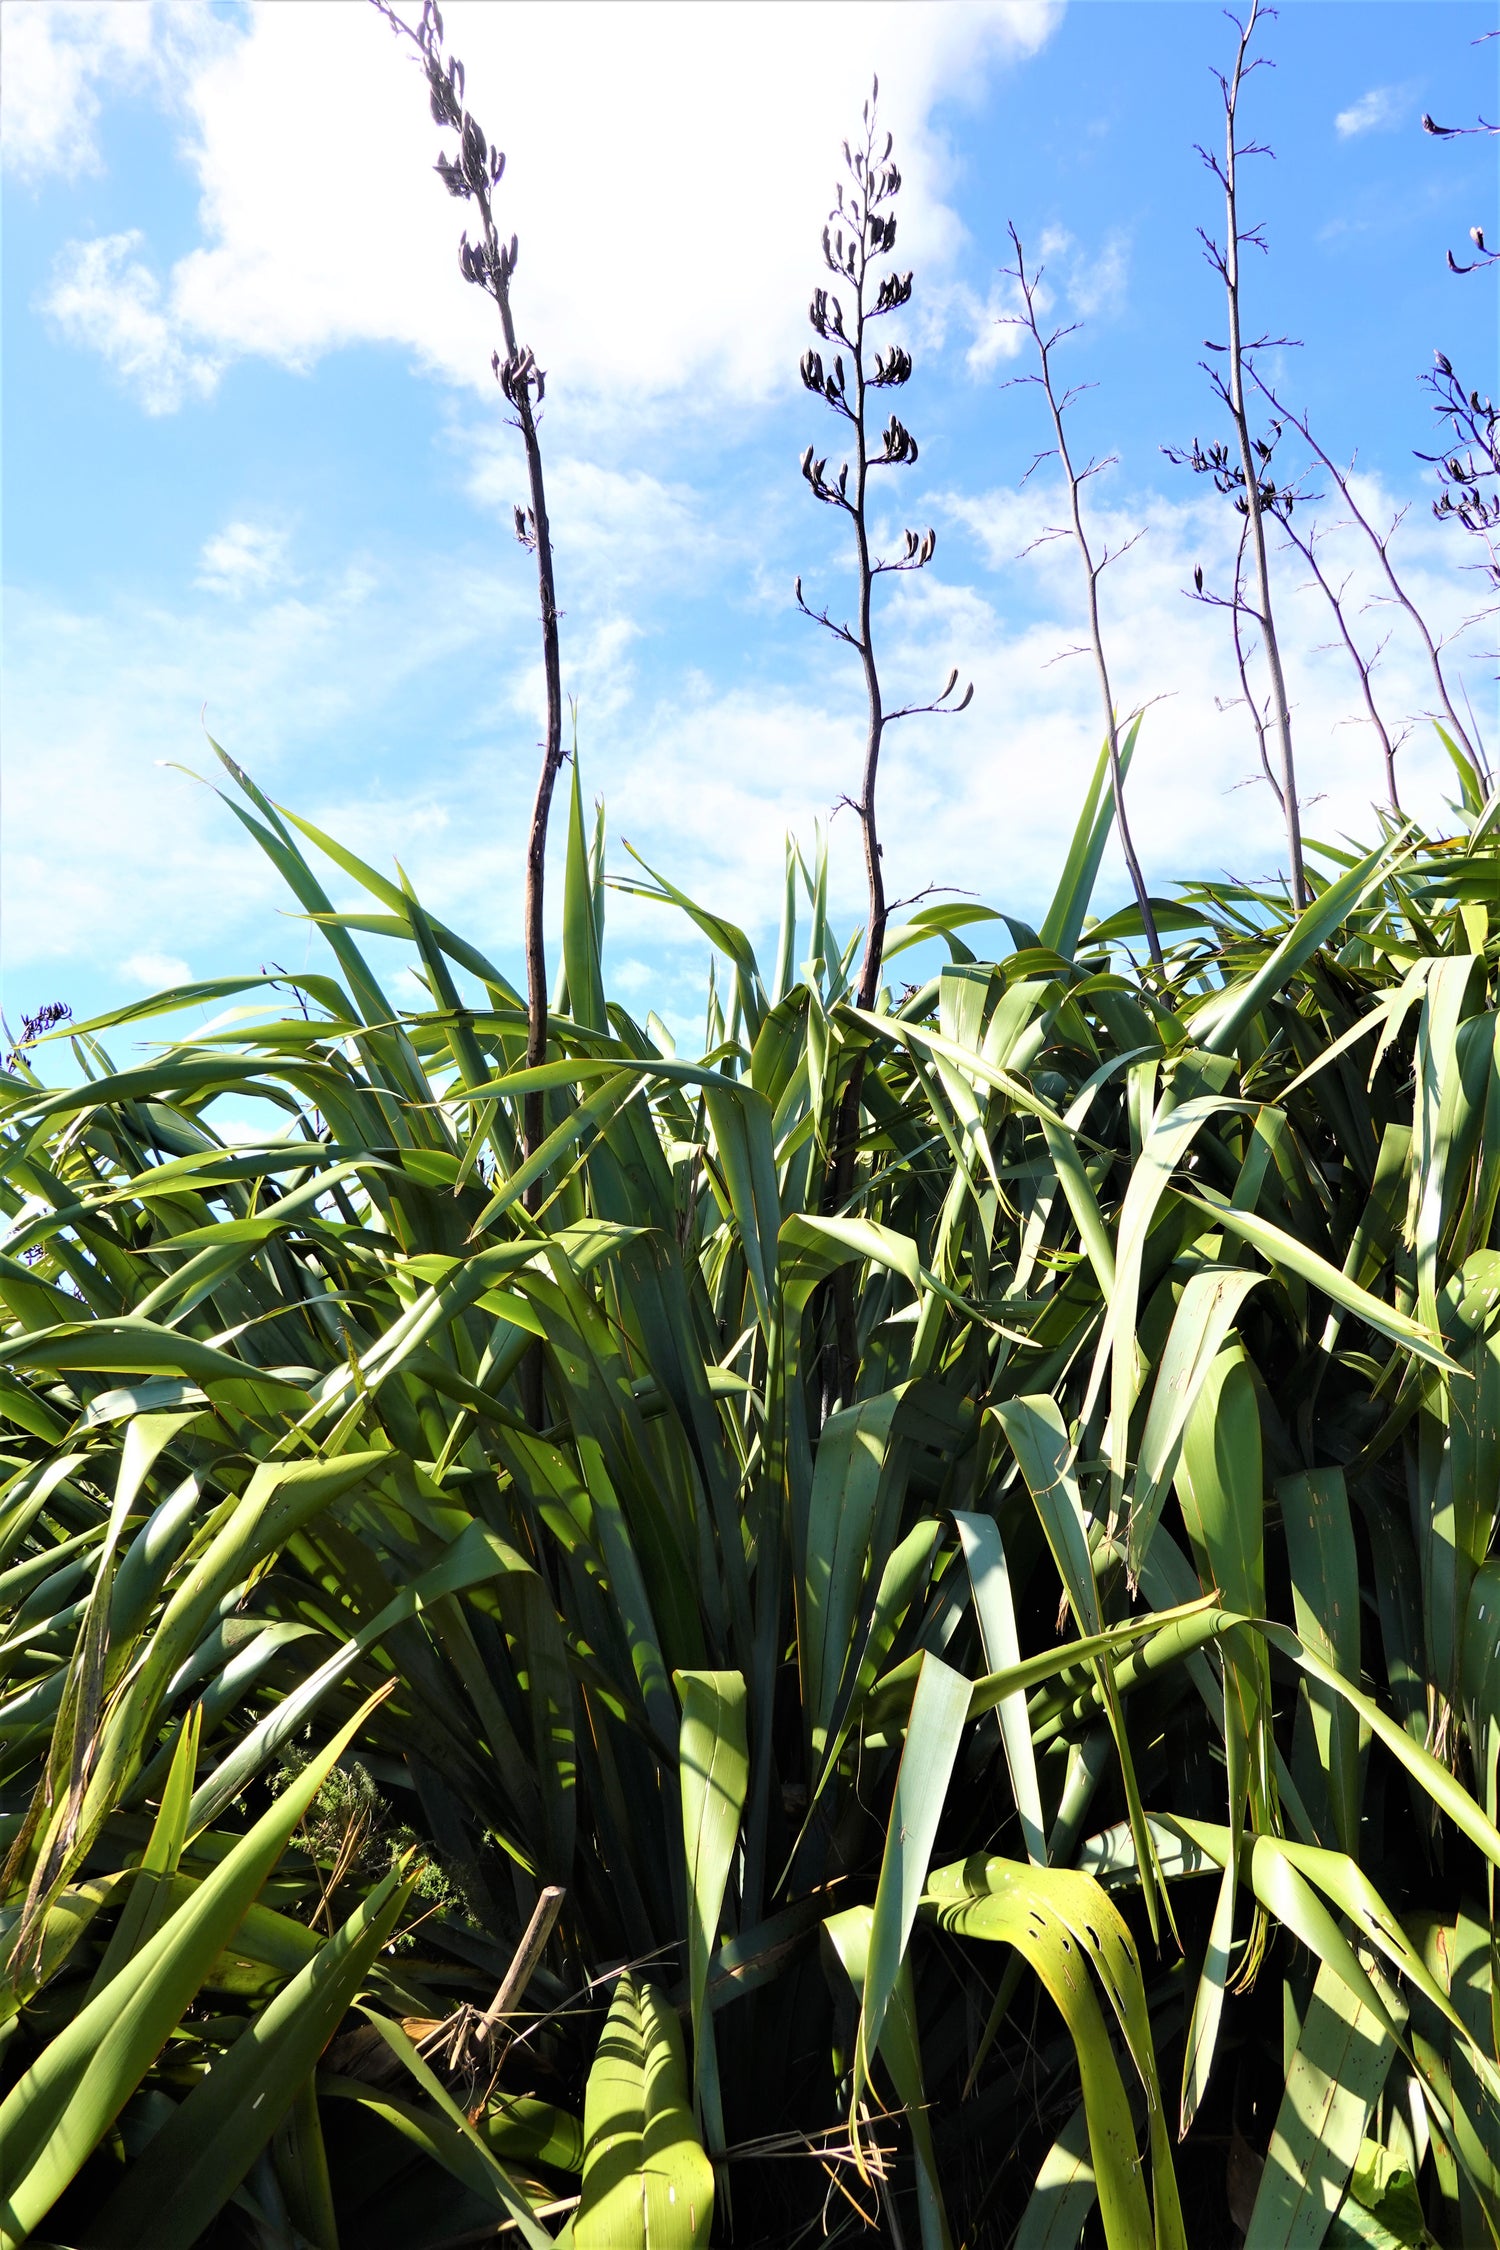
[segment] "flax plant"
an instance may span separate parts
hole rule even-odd
[[[1497,1868],[1495,1446],[1500,1380],[1494,820],[1477,801],[1452,839],[1401,828],[1362,858],[1322,853],[1317,902],[1295,917],[1276,888],[1192,886],[1162,911],[1173,944],[1149,990],[1099,968],[1122,917],[1082,932],[1113,805],[1102,757],[1045,925],[1062,941],[954,966],[887,1016],[842,999],[821,863],[805,869],[819,986],[765,979],[744,933],[668,888],[723,952],[736,997],[700,1059],[669,1058],[614,1005],[608,1033],[558,1012],[556,1078],[581,1096],[537,1156],[494,1171],[480,1154],[520,1138],[525,1016],[485,957],[403,890],[229,768],[231,800],[332,946],[329,971],[186,987],[70,1030],[76,1074],[0,1078],[0,1665],[7,1972],[0,1982],[0,2235],[170,2250],[304,2240],[423,2250],[504,2225],[529,2244],[698,2245],[731,2238],[772,2250],[837,2206],[932,2250],[1101,2232],[1111,2250],[1226,2241],[1223,2154],[1255,2250],[1291,2250],[1308,2205],[1411,2245],[1500,2241],[1485,1883]],[[824,1215],[820,1165],[840,1091],[816,1053],[858,1033],[883,1152],[855,1220]],[[818,1289],[853,1270],[860,1356],[855,1402],[818,1425],[811,1342]],[[574,777],[563,950],[569,993],[603,993],[588,840]],[[104,1040],[259,988],[273,1009],[116,1061]],[[429,1002],[395,1009],[357,947],[364,926],[405,943]],[[283,1110],[285,1130],[226,1144],[213,1107],[250,1091]],[[315,871],[323,858],[368,892],[370,912],[334,910]],[[553,1419],[531,1426],[520,1373],[539,1347]],[[523,1209],[538,1165],[557,1182],[543,1211]],[[1311,2131],[1307,2083],[1335,2089]]]
[[[1368,851],[1308,841],[1310,905],[1277,883],[1192,882],[1153,904],[1162,960],[1137,973],[1138,906],[1091,918],[1117,800],[1106,742],[1040,926],[984,959],[1000,911],[973,901],[892,914],[874,887],[861,978],[829,914],[827,854],[790,848],[777,959],[664,876],[629,881],[710,937],[719,967],[698,1055],[608,995],[602,941],[608,873],[574,758],[563,891],[562,976],[538,1064],[531,1011],[494,962],[396,880],[267,794],[221,750],[222,800],[328,949],[316,967],[191,982],[85,1022],[29,1016],[0,1085],[0,2250],[445,2250],[498,2239],[534,2250],[759,2250],[880,2240],[912,2250],[1500,2248],[1500,2056],[1493,1902],[1500,1843],[1500,803],[1452,744],[1463,801],[1443,833],[1391,816]],[[866,445],[864,329],[854,298],[814,303],[848,361],[808,372],[854,427],[848,471],[806,474],[855,524],[867,672],[880,729],[863,469],[912,457],[908,432]],[[895,176],[869,113],[829,260],[878,309]],[[428,53],[458,114],[471,196],[498,180],[431,12]],[[881,965],[939,939],[948,964],[883,1005]],[[852,1087],[870,1161],[829,1208]],[[822,1374],[823,1307],[843,1279],[839,1399]],[[361,949],[367,933],[402,953],[398,1002]],[[527,1123],[539,1094],[562,1112],[538,1143]],[[860,818],[879,870],[871,763]]]

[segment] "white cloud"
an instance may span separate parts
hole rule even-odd
[[[417,555],[385,567],[355,562],[297,595],[249,592],[232,605],[209,597],[169,607],[124,594],[92,616],[13,587],[7,593],[3,954],[7,973],[75,962],[88,974],[123,974],[120,963],[168,951],[249,968],[268,955],[301,964],[318,942],[305,924],[279,920],[291,905],[276,876],[214,797],[170,766],[218,775],[206,727],[261,784],[388,866],[394,852],[426,852],[450,818],[465,844],[497,834],[495,819],[466,816],[463,800],[522,804],[535,780],[530,740],[506,710],[479,711],[452,726],[458,744],[439,742],[411,802],[392,806],[383,789],[383,748],[391,713],[417,694],[425,712],[453,659],[471,648],[514,648],[531,623],[518,573]],[[495,856],[509,859],[510,829],[501,817]]]
[[[269,525],[234,520],[204,543],[200,558],[201,567],[196,583],[204,589],[232,596],[261,591],[283,577],[287,540],[286,532]]]
[[[148,268],[133,257],[144,241],[138,230],[68,244],[58,258],[43,307],[71,341],[97,350],[153,416],[174,412],[190,396],[210,396],[221,372],[220,362],[186,343],[174,313],[163,307],[161,285]]]
[[[53,174],[72,177],[100,169],[96,133],[103,88],[111,92],[150,91],[167,102],[195,64],[222,45],[232,28],[220,15],[191,0],[25,0],[7,0],[4,9],[4,99],[0,106],[0,158],[10,175],[31,182]]]
[[[993,372],[995,368],[1018,357],[1028,342],[1024,331],[1016,322],[1016,308],[1020,301],[1015,283],[1003,277],[996,277],[983,301],[965,285],[956,285],[947,295],[968,326],[972,339],[965,354],[965,370],[977,379]]]
[[[509,153],[498,217],[521,238],[516,319],[551,375],[549,392],[612,409],[647,398],[764,396],[794,363],[808,288],[819,278],[818,236],[840,152],[875,69],[903,165],[902,252],[937,279],[964,233],[945,197],[951,160],[931,115],[939,99],[978,100],[991,69],[1035,52],[1062,13],[1058,0],[929,0],[921,7],[827,0],[771,9],[743,0],[692,10],[654,0],[625,8],[590,0],[562,9],[533,0],[453,0],[446,26],[478,115]],[[192,121],[190,155],[200,178],[203,243],[174,266],[160,309],[179,350],[212,361],[254,352],[298,367],[351,340],[390,342],[456,382],[488,386],[494,309],[455,282],[455,241],[464,217],[431,174],[439,142],[411,56],[372,11],[326,0],[259,4],[247,30],[185,74],[180,100]]]
[[[177,956],[153,952],[138,952],[121,963],[121,972],[124,977],[151,992],[161,991],[190,982],[191,971],[188,963]]]
[[[1111,229],[1097,252],[1091,257],[1079,250],[1070,263],[1066,283],[1070,306],[1082,317],[1114,316],[1124,308],[1130,273],[1130,244],[1128,235],[1122,228]]]
[[[1375,130],[1388,129],[1399,125],[1414,90],[1406,84],[1373,88],[1335,116],[1335,128],[1340,138],[1347,139]]]
[[[100,107],[95,81],[107,77],[116,84],[137,82],[150,74],[154,27],[149,6],[122,7],[99,0],[14,0],[4,14],[5,86],[0,112],[0,148],[6,171],[28,180],[59,172],[69,176],[99,168],[94,131]]]

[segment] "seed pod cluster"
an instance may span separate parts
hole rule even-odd
[[[811,348],[804,356],[800,369],[804,387],[825,397],[830,405],[838,406],[846,400],[846,379],[844,363],[841,355],[835,357],[832,368],[826,371],[820,354]]]
[[[545,373],[536,361],[534,353],[529,347],[522,346],[512,355],[502,360],[498,353],[492,355],[492,369],[508,402],[519,410],[525,397],[532,394],[539,405],[545,397]]]
[[[878,458],[882,465],[913,465],[920,455],[917,442],[905,425],[893,414],[882,436],[882,450]]]

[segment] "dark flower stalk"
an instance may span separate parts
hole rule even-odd
[[[802,472],[816,498],[848,515],[856,546],[857,622],[841,624],[804,601],[800,576],[794,589],[798,607],[860,655],[867,697],[866,749],[859,800],[845,800],[861,822],[870,906],[856,1002],[867,1010],[877,998],[888,911],[876,814],[876,783],[885,727],[914,714],[964,710],[972,696],[972,685],[956,705],[950,702],[958,677],[956,669],[933,702],[889,712],[884,709],[873,631],[873,586],[880,575],[923,569],[934,555],[936,532],[905,530],[900,554],[879,560],[872,553],[868,507],[870,474],[877,469],[915,465],[918,443],[894,412],[876,441],[869,425],[870,393],[905,386],[914,370],[911,355],[901,346],[871,353],[867,335],[873,323],[910,302],[913,276],[889,271],[876,279],[875,265],[895,247],[897,221],[880,207],[893,201],[902,186],[889,132],[876,156],[878,80],[863,111],[864,140],[853,149],[844,144],[849,191],[841,183],[821,243],[827,270],[852,290],[848,317],[840,297],[820,288],[811,303],[809,321],[822,342],[842,346],[827,368],[818,349],[809,349],[801,364],[802,381],[848,425],[853,456],[831,476],[811,445],[802,456]]]
[[[874,588],[881,575],[923,569],[935,553],[936,532],[906,529],[899,552],[887,559],[874,555],[869,517],[870,477],[877,470],[915,465],[918,442],[894,412],[877,436],[871,425],[873,395],[905,386],[914,370],[910,353],[900,345],[872,349],[871,326],[910,302],[913,275],[878,269],[894,248],[898,222],[889,207],[901,189],[901,173],[892,160],[892,135],[878,132],[878,79],[862,111],[863,139],[843,146],[847,182],[840,184],[822,238],[823,262],[849,299],[819,287],[810,306],[809,321],[821,343],[835,347],[830,365],[818,348],[810,348],[801,362],[802,381],[845,426],[849,455],[833,473],[810,444],[800,466],[814,497],[848,517],[856,551],[855,623],[839,622],[804,599],[800,576],[794,588],[798,608],[859,655],[866,693],[866,743],[859,798],[843,800],[860,822],[867,878],[868,915],[855,1004],[868,1011],[878,998],[888,908],[876,811],[877,771],[887,727],[911,715],[962,711],[972,698],[972,683],[955,704],[956,667],[931,703],[885,709],[874,635]],[[827,1199],[833,1210],[845,1208],[853,1192],[864,1063],[857,1056],[839,1104]],[[840,1395],[849,1397],[857,1362],[848,1274],[834,1278]]]
[[[491,365],[520,431],[528,472],[529,506],[515,508],[515,532],[520,543],[535,555],[538,573],[547,731],[526,848],[524,928],[528,1007],[527,1066],[536,1067],[547,1059],[548,1001],[543,917],[546,844],[552,799],[563,756],[559,637],[553,561],[537,416],[545,394],[545,375],[531,349],[518,343],[510,292],[519,252],[515,235],[502,244],[494,216],[493,195],[504,172],[505,154],[489,147],[480,125],[464,105],[463,63],[443,55],[443,18],[434,0],[425,0],[420,25],[414,31],[385,0],[371,0],[381,14],[418,48],[427,80],[434,122],[459,134],[457,161],[441,155],[435,168],[452,196],[475,203],[481,240],[471,245],[466,228],[461,241],[460,266],[464,279],[489,293],[499,312],[505,351],[492,354]],[[528,1158],[545,1138],[544,1097],[538,1091],[524,1097],[523,1142]],[[526,1200],[534,1209],[545,1189],[538,1180]]]
[[[1286,827],[1292,900],[1299,912],[1308,904],[1287,689],[1272,604],[1265,518],[1272,508],[1262,484],[1262,469],[1270,451],[1251,436],[1244,379],[1256,352],[1284,339],[1261,337],[1247,343],[1243,333],[1241,309],[1241,249],[1266,246],[1259,226],[1242,226],[1239,199],[1239,164],[1246,157],[1271,153],[1264,145],[1238,140],[1239,105],[1245,78],[1265,60],[1249,53],[1262,11],[1260,0],[1254,0],[1242,26],[1231,73],[1217,73],[1225,115],[1225,145],[1223,158],[1200,146],[1197,153],[1220,184],[1225,197],[1226,229],[1223,244],[1199,228],[1209,262],[1224,284],[1228,342],[1206,347],[1223,358],[1223,366],[1205,363],[1205,370],[1232,422],[1239,459],[1231,469],[1225,448],[1165,449],[1169,459],[1211,472],[1220,491],[1235,493],[1235,505],[1247,519],[1247,548],[1254,581],[1254,601],[1242,604],[1259,629],[1270,686],[1270,714],[1279,753],[1279,790]]]

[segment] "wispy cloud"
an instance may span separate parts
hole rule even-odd
[[[126,978],[129,961],[163,954],[234,961],[303,957],[310,933],[282,922],[277,880],[236,837],[215,798],[172,768],[215,770],[199,717],[206,698],[210,730],[259,780],[385,863],[393,851],[420,854],[436,820],[517,868],[534,729],[490,708],[455,710],[450,677],[473,650],[518,647],[531,622],[517,574],[418,553],[378,567],[362,562],[310,580],[298,595],[249,588],[238,601],[187,592],[167,604],[124,591],[94,613],[14,588],[7,593],[5,774],[8,803],[3,927],[6,979],[69,963],[81,978]],[[388,800],[390,735],[416,739],[421,727],[432,748],[397,810]],[[476,883],[487,936],[495,934],[490,903]],[[502,810],[475,823],[473,804],[496,805]]]
[[[277,580],[285,581],[286,532],[273,526],[235,520],[205,542],[200,555],[200,569],[196,582],[203,589],[233,597],[264,590]]]
[[[1097,252],[1091,256],[1079,249],[1069,265],[1066,287],[1071,306],[1082,317],[1111,317],[1124,310],[1130,277],[1130,239],[1124,228],[1111,229]]]
[[[71,341],[96,349],[151,416],[172,413],[191,397],[207,398],[217,386],[221,360],[193,346],[166,302],[158,278],[134,255],[144,244],[140,231],[130,231],[67,244],[58,259],[42,308]]]
[[[151,951],[143,951],[132,955],[120,965],[124,977],[148,991],[160,991],[191,981],[190,965],[180,957]]]
[[[1335,129],[1340,138],[1347,139],[1372,131],[1394,128],[1399,124],[1412,98],[1413,90],[1409,85],[1392,85],[1372,89],[1335,116]]]
[[[980,379],[1019,355],[1025,339],[1014,318],[1019,299],[1014,283],[997,275],[983,299],[965,283],[930,285],[924,293],[922,341],[934,349],[942,349],[950,325],[956,325],[970,337],[964,353],[964,366],[969,376]]]
[[[170,104],[193,69],[234,35],[229,20],[192,0],[61,0],[6,0],[4,12],[5,96],[0,115],[0,156],[9,175],[29,182],[52,176],[71,178],[101,169],[96,130],[103,91],[149,92]]]

